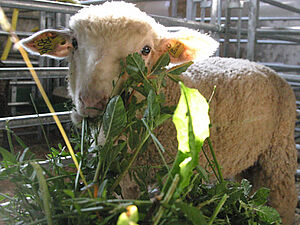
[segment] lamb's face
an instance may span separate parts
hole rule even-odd
[[[151,66],[152,60],[158,40],[156,33],[150,25],[150,24],[144,21],[140,21],[134,18],[120,17],[113,18],[109,17],[99,18],[84,17],[80,14],[76,15],[70,20],[70,27],[73,31],[72,40],[76,47],[73,50],[69,58],[70,64],[69,90],[76,108],[77,114],[84,116],[94,117],[103,109],[112,93],[114,83],[118,80],[120,72],[120,61],[126,58],[127,55],[134,52],[139,52],[149,67]],[[124,78],[122,78],[118,82],[119,85]],[[147,15],[143,14],[144,18]]]
[[[68,58],[70,63],[69,82],[69,91],[76,109],[73,115],[73,119],[76,123],[82,116],[95,117],[103,109],[112,93],[113,87],[113,83],[118,80],[120,72],[120,61],[125,58],[129,53],[139,52],[144,59],[147,66],[150,68],[162,54],[168,51],[172,63],[177,63],[210,56],[218,46],[219,44],[209,37],[192,30],[186,29],[181,32],[173,33],[166,32],[166,28],[156,23],[153,19],[142,12],[132,4],[123,2],[107,2],[102,5],[92,6],[81,10],[70,19],[70,31],[48,30],[41,31],[21,41],[21,44],[29,51],[35,54],[40,54],[55,58]],[[126,75],[121,77],[118,84],[120,84],[126,79]]]

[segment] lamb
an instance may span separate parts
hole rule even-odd
[[[219,45],[209,36],[187,29],[173,33],[168,33],[166,28],[138,9],[133,4],[121,2],[107,2],[98,6],[91,6],[81,10],[70,19],[70,30],[43,30],[20,42],[31,53],[44,55],[54,58],[66,58],[70,61],[69,84],[69,92],[76,107],[71,119],[76,123],[84,116],[95,117],[99,113],[95,108],[103,109],[112,91],[112,81],[117,80],[120,70],[120,59],[124,59],[130,53],[139,52],[145,61],[146,65],[150,68],[163,53],[168,52],[172,63],[179,63],[191,60],[196,61],[181,77],[187,87],[197,88],[208,100],[216,84],[216,91],[210,105],[210,115],[212,126],[210,130],[212,142],[218,159],[225,177],[247,177],[256,188],[263,186],[270,188],[271,192],[269,204],[278,210],[285,224],[292,224],[294,220],[294,212],[297,201],[294,176],[297,163],[297,159],[293,133],[296,114],[295,99],[293,92],[287,83],[272,70],[264,66],[245,60],[214,57],[209,58]],[[175,156],[177,150],[176,131],[170,121],[158,128],[157,135],[164,146]],[[178,85],[170,81],[165,89],[166,102],[173,105],[178,101],[180,93]],[[156,151],[148,150],[139,162],[142,163],[146,160],[154,165],[159,159]],[[130,192],[131,185],[124,185],[124,192]],[[200,157],[200,164],[204,164],[206,160]]]

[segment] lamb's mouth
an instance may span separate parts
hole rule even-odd
[[[73,109],[72,114],[72,120],[74,124],[80,123],[83,119],[84,118],[90,121],[96,121],[100,118],[101,118],[105,111],[107,105],[110,100],[110,98],[106,103],[102,103],[101,106],[102,107],[77,107]],[[127,102],[130,96],[130,93],[125,93],[127,92],[123,91],[120,94],[120,95],[124,103]]]

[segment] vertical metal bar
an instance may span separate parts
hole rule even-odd
[[[63,27],[62,22],[62,14],[60,13],[55,13],[55,28],[59,28]],[[59,60],[55,60],[54,65],[57,67],[59,67],[59,62],[60,64]]]
[[[216,24],[216,23],[220,24],[221,15],[218,13],[222,12],[219,10],[221,7],[221,0],[212,0],[211,9],[211,19],[210,23],[212,24]],[[218,32],[214,32],[212,35],[212,36],[215,40],[219,41],[220,37],[220,36]],[[218,47],[218,50],[216,51],[216,55],[219,55],[220,52]]]
[[[225,18],[225,28],[224,43],[223,52],[223,56],[226,57],[228,53],[229,41],[229,32],[228,32],[230,27],[231,21],[231,10],[229,6],[229,0],[226,0]]]
[[[195,20],[196,14],[196,9],[195,5],[196,6],[193,0],[187,0],[186,9],[186,18],[189,20]]]
[[[218,6],[218,0],[212,0],[211,11],[211,19],[210,23],[212,24],[215,24],[217,22]]]
[[[238,14],[237,29],[237,45],[236,58],[240,58],[240,57],[241,41],[240,43],[241,39],[241,24],[242,8],[243,8],[241,5],[241,8],[238,8]]]
[[[46,29],[46,13],[45,11],[41,11],[40,14],[40,30]],[[39,65],[40,67],[44,67],[46,64],[46,58],[44,56],[40,56],[39,59]],[[40,126],[38,126],[37,129],[37,137],[40,142],[42,139],[42,130]],[[42,79],[41,82],[41,83],[44,87],[46,82],[45,80],[46,79]],[[38,90],[37,93],[38,98],[42,98],[41,94]]]
[[[205,21],[204,18],[205,20],[206,8],[205,7],[201,7],[201,22],[205,22]]]
[[[259,11],[259,0],[249,0],[249,11],[248,30],[248,34],[247,53],[247,59],[251,60],[253,61],[255,57],[255,51],[256,37],[256,33]]]
[[[219,26],[221,24],[222,10],[222,1],[220,0],[216,0],[218,1],[217,5],[218,3],[218,13],[217,14],[218,22]]]
[[[172,2],[172,12],[171,13],[172,17],[175,17],[173,18],[177,17],[177,13],[178,7],[177,9],[178,4],[178,0],[172,0],[171,4]]]
[[[68,28],[69,26],[69,22],[71,15],[69,14],[65,14],[65,27]]]
[[[57,28],[61,28],[63,26],[62,21],[62,14],[60,13],[56,13],[55,16],[55,27]],[[60,78],[54,78],[56,79],[52,79],[54,80],[53,85],[54,85],[53,88],[60,86]],[[55,67],[59,67],[60,65],[60,60],[55,60],[54,65]]]
[[[17,102],[17,85],[12,85],[11,88],[11,101],[12,103]],[[11,108],[11,112],[12,116],[15,116],[16,114],[16,106],[12,106]],[[14,79],[12,81],[16,82],[18,80]]]
[[[46,12],[42,11],[40,13],[40,30],[42,30],[46,28]],[[45,65],[45,58],[44,56],[40,56],[39,59],[39,66],[44,67]]]

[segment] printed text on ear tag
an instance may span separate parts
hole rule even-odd
[[[52,52],[54,51],[58,44],[62,44],[63,45],[66,41],[62,36],[56,35],[49,35],[47,36],[41,37],[37,39],[34,41],[35,45],[35,46],[40,54],[42,55],[47,53]]]
[[[184,49],[184,45],[181,42],[177,41],[176,42],[171,44],[168,46],[168,50],[169,54],[175,58],[178,58],[180,56]]]

